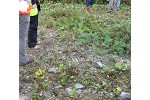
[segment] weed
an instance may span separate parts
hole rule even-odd
[[[37,79],[43,80],[45,77],[43,74],[45,71],[45,69],[43,70],[39,68],[35,73],[35,76],[33,76]]]
[[[33,100],[43,100],[42,96],[40,96],[37,92],[37,90],[34,90],[31,95]]]
[[[38,86],[36,90],[37,90],[33,95],[33,99],[36,100],[42,100],[42,97],[37,94],[40,92],[43,88],[43,90],[47,90],[48,84],[45,82],[42,81],[45,79],[45,74],[44,76],[45,70],[46,69],[43,70],[40,68],[35,72],[34,77],[36,79],[35,82]]]
[[[73,99],[77,99],[77,88],[75,87],[74,86],[73,91],[71,96]]]
[[[70,4],[66,5],[66,7],[65,8],[61,7],[61,3],[57,3],[60,7],[54,6],[57,4],[55,4],[53,5],[53,9],[51,9],[45,13],[45,15],[42,13],[43,16],[38,16],[41,17],[43,19],[40,23],[42,24],[39,24],[48,28],[52,28],[55,29],[61,33],[57,33],[63,38],[73,40],[77,40],[77,43],[80,45],[87,45],[96,53],[101,54],[112,53],[123,56],[124,55],[130,55],[131,40],[130,36],[131,24],[129,10],[131,9],[126,9],[130,7],[126,7],[122,8],[126,11],[127,11],[128,17],[127,15],[126,19],[123,19],[118,16],[112,15],[111,16],[106,14],[105,17],[100,18],[102,19],[97,19],[97,16],[93,14],[94,15],[89,14],[85,14],[78,10],[80,8],[84,6],[78,5],[76,4],[75,6]],[[66,35],[65,31],[71,31],[76,34],[69,35]],[[94,5],[95,9],[106,7],[105,5],[101,5],[101,6]],[[67,38],[64,37],[69,37]],[[46,19],[46,23],[45,21]]]
[[[70,62],[68,66],[65,65],[61,63],[59,65],[59,69],[60,77],[61,77],[59,81],[58,82],[64,86],[67,86],[71,83],[76,83],[77,82],[76,77],[78,74],[78,69],[77,71],[76,67],[72,67],[70,64]]]

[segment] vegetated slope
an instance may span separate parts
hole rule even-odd
[[[130,73],[130,56],[131,36],[130,7],[123,5],[120,10],[111,14],[107,13],[107,5],[94,5],[92,9],[94,12],[88,13],[84,13],[85,5],[77,4],[67,4],[63,5],[59,3],[54,4],[46,4],[42,5],[42,10],[39,15],[39,29],[38,38],[41,42],[41,48],[37,50],[31,49],[27,49],[28,53],[35,57],[35,62],[29,65],[24,66],[20,68],[20,88],[19,88],[21,97],[24,94],[28,99],[41,100],[47,100],[60,99],[70,100],[74,99],[79,100],[95,100],[99,99],[106,100],[116,100],[121,94],[125,92],[130,94],[130,82],[131,78]],[[73,86],[78,83],[85,88],[78,89],[78,87]]]

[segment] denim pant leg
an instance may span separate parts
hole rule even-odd
[[[117,0],[117,9],[121,8],[120,7],[120,1],[122,0]]]
[[[19,65],[21,65],[26,64],[29,60],[29,58],[26,54],[26,49],[27,35],[29,26],[29,22],[30,16],[28,15],[19,15]]]
[[[86,7],[92,6],[94,1],[95,0],[87,0]]]

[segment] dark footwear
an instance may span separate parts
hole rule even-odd
[[[107,13],[112,13],[112,11],[108,11]]]
[[[29,61],[25,63],[21,64],[18,65],[20,66],[24,66],[24,65],[32,63],[34,60],[34,58],[33,57],[29,57]]]
[[[29,64],[31,63],[35,60],[34,59],[33,57],[29,57],[29,61],[26,63]]]
[[[36,45],[36,43],[31,43],[29,44],[28,42],[28,47],[30,48],[34,48]]]
[[[28,46],[28,48],[32,49],[33,48],[35,47],[33,46]]]

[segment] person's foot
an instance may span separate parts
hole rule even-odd
[[[27,47],[31,49],[35,47],[35,45],[29,45],[31,46],[27,45],[29,46]]]
[[[39,41],[35,44],[38,45],[42,43]]]
[[[37,45],[33,48],[35,49],[39,49],[40,47],[40,45]]]
[[[33,57],[29,57],[29,61],[25,62],[27,63],[19,64],[19,66],[24,66],[24,65],[32,63],[34,60],[34,58]]]
[[[29,64],[31,63],[35,60],[34,59],[33,57],[29,57],[29,61],[26,63]]]
[[[112,13],[112,11],[108,11],[108,13]]]
[[[88,13],[88,7],[86,7],[85,12]]]

